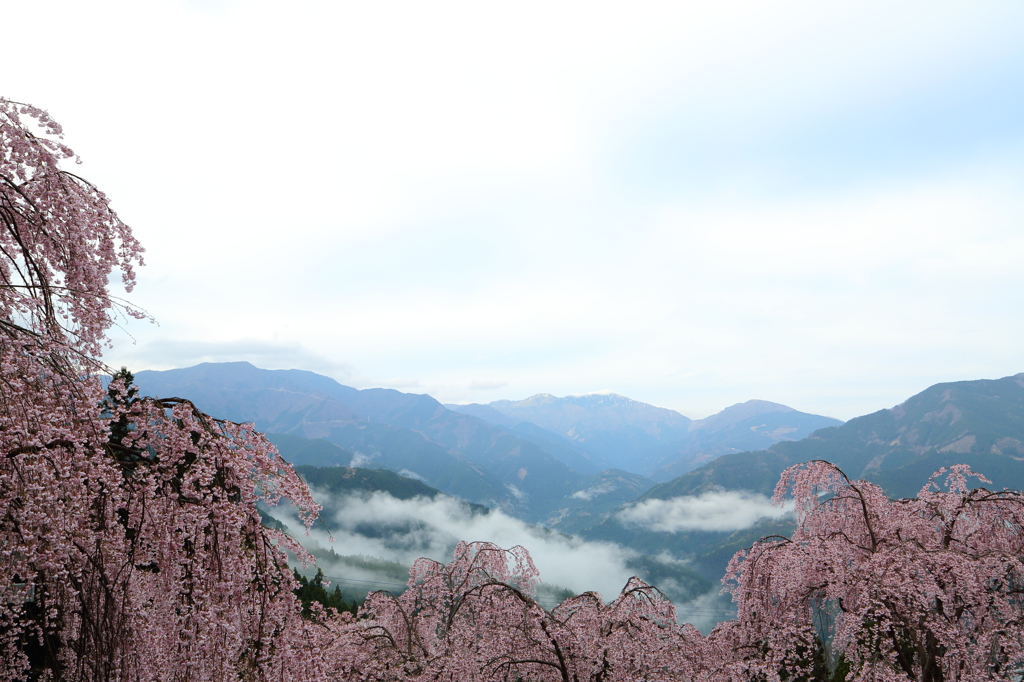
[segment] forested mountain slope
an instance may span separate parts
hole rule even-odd
[[[275,438],[302,437],[331,443],[346,452],[328,452],[322,443],[300,456],[315,458],[303,463],[384,467],[425,481],[451,495],[504,510],[523,519],[574,528],[646,489],[652,483],[637,472],[661,463],[660,475],[695,466],[708,458],[750,442],[769,442],[800,434],[799,418],[823,419],[773,403],[753,401],[734,406],[711,418],[694,422],[680,414],[615,395],[572,396],[565,398],[543,395],[522,401],[498,401],[490,405],[444,406],[430,396],[404,393],[390,389],[354,389],[315,373],[298,370],[263,370],[244,362],[207,363],[184,369],[139,372],[135,379],[145,395],[189,397],[203,410],[237,421],[251,421]],[[615,473],[602,474],[612,460],[626,463]]]
[[[655,470],[650,475],[655,480],[663,482],[694,469],[722,455],[767,448],[780,441],[800,440],[818,429],[841,425],[842,421],[828,417],[801,412],[787,406],[763,400],[751,400],[727,408],[705,419],[691,422],[689,432],[682,438],[665,448],[666,453]]]
[[[244,363],[208,363],[185,369],[139,372],[135,379],[143,392],[150,395],[188,397],[201,408],[235,421],[252,421],[300,464],[382,467],[419,479],[451,495],[500,509],[528,521],[570,522],[577,515],[588,516],[630,499],[653,483],[624,471],[595,479],[600,470],[592,459],[569,440],[527,422],[508,429],[446,408],[429,396],[410,394],[388,389],[357,390],[310,372],[294,370],[263,370]],[[295,438],[313,439],[312,443],[299,443]],[[339,448],[332,452],[327,443]],[[572,495],[588,490],[582,497]]]
[[[895,407],[853,419],[841,426],[820,429],[801,441],[777,443],[766,450],[725,455],[696,470],[648,490],[643,497],[663,499],[717,489],[743,489],[770,494],[782,470],[794,463],[823,458],[840,466],[852,479],[865,478],[880,483],[892,497],[915,496],[926,476],[941,467],[965,462],[992,479],[992,488],[1024,488],[1024,373],[996,380],[961,381],[934,385]]]

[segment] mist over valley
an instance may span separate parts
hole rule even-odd
[[[932,470],[966,460],[1001,486],[1024,486],[1024,375],[989,381],[959,382],[934,386],[898,405],[845,423],[764,400],[749,400],[700,420],[611,393],[560,397],[542,394],[523,400],[498,400],[487,404],[443,405],[429,396],[388,389],[354,389],[315,373],[296,370],[265,370],[241,363],[208,363],[178,370],[138,372],[136,380],[144,394],[186,396],[204,410],[238,422],[253,421],[303,477],[323,507],[322,522],[307,538],[285,507],[267,512],[308,545],[324,570],[356,598],[373,589],[402,590],[401,573],[420,556],[446,562],[458,541],[486,540],[502,546],[526,545],[545,579],[546,601],[591,590],[610,597],[634,574],[659,587],[679,605],[680,612],[704,630],[732,613],[728,598],[719,596],[719,582],[731,555],[765,535],[790,533],[794,523],[791,512],[770,502],[773,488],[785,466],[810,459],[830,459],[855,476],[877,481],[893,495],[913,495]]]

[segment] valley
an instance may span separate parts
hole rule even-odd
[[[877,481],[892,496],[913,496],[932,471],[964,461],[993,480],[992,487],[1024,487],[1024,374],[997,380],[955,382],[933,386],[892,408],[843,422],[759,399],[737,404],[701,421],[614,394],[558,397],[542,394],[524,400],[445,406],[430,397],[387,389],[353,389],[314,373],[296,370],[263,370],[246,363],[211,363],[178,370],[139,372],[135,380],[145,395],[186,397],[205,411],[234,421],[255,423],[302,476],[324,508],[321,526],[306,540],[322,568],[356,598],[375,588],[401,589],[397,576],[420,555],[446,562],[459,539],[527,545],[548,580],[546,598],[594,589],[612,595],[634,573],[665,591],[702,628],[730,615],[728,599],[717,597],[717,586],[731,555],[765,535],[791,533],[794,518],[768,501],[781,472],[791,464],[816,459],[832,460],[852,477]],[[270,515],[301,536],[284,510],[271,510]]]

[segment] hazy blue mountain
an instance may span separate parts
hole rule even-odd
[[[514,516],[539,521],[565,497],[585,485],[586,477],[536,444],[536,438],[521,437],[472,416],[451,411],[429,396],[404,393],[389,389],[355,389],[314,373],[296,370],[263,370],[241,361],[237,363],[205,363],[194,367],[161,372],[145,371],[136,374],[136,381],[144,395],[188,397],[206,412],[235,421],[251,421],[264,432],[327,440],[353,453],[357,463],[364,462],[417,476],[443,491],[471,501],[500,507]]]
[[[821,458],[838,464],[852,479],[865,478],[879,483],[891,497],[914,496],[932,473],[941,467],[964,462],[990,479],[989,489],[1024,488],[1024,373],[1000,379],[945,383],[932,386],[897,406],[815,431],[800,441],[781,441],[764,450],[724,454],[695,470],[651,488],[620,510],[655,499],[667,500],[728,490],[744,490],[771,495],[782,471],[789,465]],[[706,579],[719,577],[731,555],[766,534],[789,535],[793,529],[793,518],[763,519],[753,527],[731,533],[696,529],[665,533],[622,522],[617,509],[580,533],[584,538],[613,542],[646,553],[664,553],[689,560],[692,567]],[[756,415],[755,422],[777,413],[784,417],[791,412],[779,410]],[[735,420],[735,425],[746,425],[750,417]]]
[[[511,418],[532,423],[566,438],[591,455],[601,458],[616,468],[643,475],[656,465],[665,446],[675,442],[687,434],[691,420],[675,411],[650,405],[615,394],[596,394],[577,396],[558,397],[548,394],[539,394],[521,401],[499,400],[488,405]]]
[[[322,444],[300,456],[319,464],[368,464],[415,476],[446,492],[478,503],[499,507],[511,514],[535,522],[581,512],[580,505],[563,501],[591,484],[588,478],[619,462],[619,468],[635,474],[661,464],[657,474],[662,480],[677,471],[689,469],[721,453],[770,444],[781,438],[796,437],[825,420],[772,403],[754,401],[731,407],[708,419],[693,422],[678,413],[615,395],[571,396],[563,399],[543,394],[523,401],[497,401],[491,405],[445,406],[429,396],[384,389],[355,389],[314,373],[297,370],[263,370],[245,363],[210,363],[163,372],[139,371],[136,380],[144,394],[189,398],[207,412],[236,421],[253,421],[263,432],[329,441],[350,454],[327,451]]]
[[[782,470],[790,464],[823,458],[839,465],[851,478],[866,478],[880,483],[891,496],[914,496],[933,470],[956,463],[966,463],[992,479],[994,488],[1024,488],[1024,373],[996,380],[967,381],[936,384],[895,407],[853,419],[843,425],[818,430],[803,440],[780,442],[765,450],[724,455],[695,470],[651,489],[643,496],[666,499],[680,495],[690,495],[718,488],[751,490],[770,494]]]
[[[523,511],[520,501],[496,475],[473,462],[460,452],[454,451],[418,432],[375,422],[359,421],[331,427],[327,438],[356,454],[347,466],[386,468],[404,475],[421,480],[447,493],[469,501],[500,508],[513,515],[521,515]]]
[[[160,371],[144,370],[135,375],[136,382],[143,394],[162,397],[179,397],[188,399],[208,413],[237,422],[253,421],[262,431],[285,433],[306,422],[315,423],[347,422],[360,418],[351,407],[344,403],[337,389],[345,388],[332,379],[311,372],[299,370],[262,370],[246,362],[204,363],[192,367]],[[305,434],[312,438],[322,434]]]
[[[522,421],[508,416],[496,409],[488,405],[476,403],[462,405],[456,404],[445,404],[445,407],[453,411],[473,416],[493,425],[505,428],[511,428]]]
[[[370,420],[417,432],[464,456],[498,478],[516,499],[513,511],[522,518],[537,521],[542,520],[554,503],[579,488],[585,482],[585,476],[548,452],[531,437],[513,433],[470,415],[451,411],[429,396],[408,394],[389,389],[348,389],[344,401]]]
[[[799,440],[819,429],[843,424],[840,420],[802,412],[781,404],[759,400],[751,400],[727,408],[708,418],[691,422],[689,434],[666,449],[667,453],[651,475],[654,480],[664,482],[694,469],[724,454],[763,449],[783,440]]]
[[[690,431],[700,431],[706,433],[716,433],[728,430],[737,424],[763,415],[777,413],[795,413],[794,409],[785,405],[763,400],[748,400],[748,401],[730,406],[717,413],[703,419],[691,421]]]
[[[576,471],[587,474],[595,474],[605,469],[611,468],[611,464],[602,457],[593,455],[571,439],[527,421],[522,421],[507,415],[488,405],[474,403],[464,405],[448,404],[444,405],[453,411],[474,416],[493,425],[498,426],[538,446]]]
[[[585,475],[573,469],[530,440],[470,416],[453,412],[443,408],[431,416],[424,415],[395,422],[399,425],[415,430],[465,456],[500,479],[517,498],[521,517],[534,521],[540,521],[557,501],[578,489],[585,481]]]
[[[602,457],[594,455],[586,451],[569,439],[542,428],[530,422],[521,422],[510,429],[513,434],[538,446],[575,470],[588,474],[596,474],[611,467],[609,462]]]
[[[453,406],[453,408],[495,423],[508,424],[510,420],[521,420],[558,435],[601,468],[615,467],[664,482],[700,466],[723,454],[766,448],[782,440],[798,440],[820,428],[842,424],[839,420],[801,412],[781,404],[758,400],[737,404],[703,420],[692,420],[674,411],[646,404],[615,394],[597,394],[559,398],[548,394],[540,394],[521,401],[500,400],[484,405]],[[548,441],[536,442],[577,470],[584,471],[586,465],[563,454],[556,454]],[[518,424],[513,430],[522,430]]]
[[[275,434],[273,441],[288,436],[327,440],[350,454],[347,460],[333,452],[329,463],[350,466],[355,461],[411,474],[448,493],[473,502],[500,507],[517,516],[524,512],[520,499],[495,475],[458,453],[418,432],[368,420],[341,398],[358,398],[360,392],[315,373],[298,370],[263,370],[244,362],[231,363],[205,363],[194,367],[164,371],[143,371],[136,374],[136,383],[144,395],[187,397],[208,413],[235,421],[252,421],[262,432]],[[395,390],[392,412],[399,414],[419,410],[434,411],[439,404],[426,396],[411,396],[410,400]],[[362,401],[362,406],[379,413],[380,395]]]

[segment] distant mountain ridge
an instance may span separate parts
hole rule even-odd
[[[361,457],[360,462],[416,476],[445,492],[481,504],[502,508],[510,514],[533,521],[542,520],[554,504],[586,485],[586,477],[532,443],[468,415],[452,412],[429,396],[403,393],[389,389],[355,389],[314,373],[298,370],[263,370],[244,362],[232,363],[206,363],[189,368],[136,373],[136,382],[144,394],[191,398],[202,410],[236,421],[252,421],[263,432],[324,439]]]
[[[787,406],[763,400],[752,400],[731,406],[704,420],[691,420],[675,411],[650,405],[616,394],[592,394],[560,398],[549,394],[537,394],[521,401],[499,400],[488,404],[446,405],[449,409],[473,415],[491,423],[516,429],[527,422],[563,438],[564,443],[595,464],[647,475],[657,481],[666,481],[695,468],[723,454],[768,447],[781,440],[798,440],[821,428],[843,424],[841,420],[801,412]]]
[[[752,400],[726,408],[722,411],[705,419],[691,422],[689,434],[667,448],[668,452],[650,475],[654,480],[663,482],[694,469],[724,454],[767,448],[781,441],[799,440],[822,428],[842,425],[842,421],[833,418],[801,412],[781,404],[759,400]]]
[[[261,370],[246,362],[212,363],[165,371],[140,371],[135,379],[144,394],[189,398],[207,412],[236,421],[251,421],[275,438],[299,437],[320,442],[309,446],[321,458],[307,463],[382,467],[424,481],[450,495],[497,508],[528,521],[575,527],[654,484],[643,475],[660,465],[655,476],[662,481],[677,470],[689,470],[721,452],[733,452],[749,443],[774,443],[780,432],[802,435],[802,424],[786,422],[729,427],[740,416],[768,411],[789,416],[804,414],[773,403],[755,401],[730,408],[715,418],[694,422],[679,413],[614,394],[556,397],[545,393],[520,401],[497,401],[489,405],[442,405],[432,397],[380,388],[356,389],[304,370]],[[572,496],[586,490],[602,491],[584,498]],[[708,443],[693,438],[708,431]],[[619,474],[603,474],[608,469],[619,469]],[[340,450],[329,452],[328,442]]]
[[[655,463],[652,459],[658,447],[672,442],[687,433],[691,420],[673,410],[657,407],[612,393],[559,397],[548,394],[538,394],[519,401],[501,400],[490,402],[489,406],[510,417],[531,423],[568,438],[587,452],[601,458],[616,468],[637,473],[649,471]]]
[[[591,540],[613,542],[651,556],[666,554],[685,562],[705,580],[716,581],[733,553],[768,533],[789,534],[792,520],[766,517],[735,532],[682,524],[673,533],[630,521],[629,511],[648,502],[667,508],[661,501],[728,491],[747,491],[770,495],[782,471],[792,464],[820,458],[835,462],[851,477],[879,482],[892,497],[914,496],[932,472],[962,462],[991,478],[990,488],[1024,488],[1024,373],[998,379],[935,384],[896,406],[843,422],[767,401],[747,400],[701,421],[613,394],[559,398],[544,393],[521,401],[499,401],[486,405],[442,405],[431,397],[384,389],[357,390],[312,373],[295,370],[260,370],[247,363],[227,363],[160,372],[138,372],[137,381],[144,394],[190,398],[207,412],[237,421],[253,421],[319,489],[391,490],[390,494],[432,496],[438,491]],[[616,461],[643,462],[650,475],[608,466]],[[388,469],[398,475],[351,470],[354,466]],[[678,499],[670,505],[679,510],[691,501]]]

